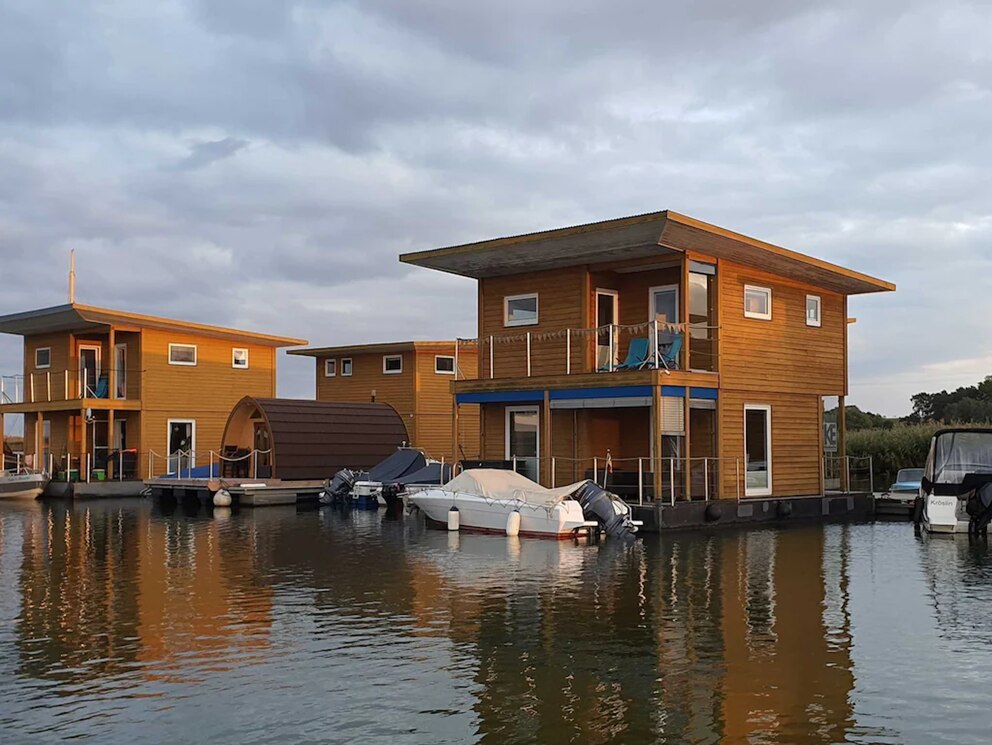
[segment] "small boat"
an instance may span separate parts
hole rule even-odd
[[[18,470],[0,471],[0,499],[34,499],[39,498],[50,481],[48,475],[42,472],[24,469]]]
[[[914,513],[914,523],[929,533],[965,533],[974,531],[976,521],[992,500],[992,429],[975,429],[953,428],[938,431],[933,435]]]
[[[428,460],[422,451],[404,446],[367,472],[359,472],[344,468],[327,482],[320,498],[323,503],[345,502],[351,500],[362,506],[388,505],[397,498],[400,491],[424,485],[439,485],[450,479],[451,466]]]
[[[630,519],[630,507],[589,480],[559,488],[547,489],[516,472],[496,469],[469,469],[442,486],[426,489],[407,495],[406,501],[421,510],[431,523],[460,529],[503,534],[564,539],[573,537],[584,529],[603,529],[610,535],[633,539],[639,524]],[[452,521],[450,514],[453,510],[458,517]]]

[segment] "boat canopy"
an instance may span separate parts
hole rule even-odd
[[[932,438],[922,483],[923,493],[947,496],[960,496],[992,481],[992,429],[940,429]]]
[[[442,487],[446,491],[467,493],[494,500],[519,500],[534,505],[552,506],[573,495],[586,481],[552,489],[548,489],[518,473],[509,470],[495,469],[469,469],[461,473]]]

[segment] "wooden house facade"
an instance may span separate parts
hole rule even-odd
[[[476,379],[452,381],[457,423],[462,406],[480,406],[480,456],[486,461],[505,461],[548,486],[593,477],[652,500],[797,496],[824,494],[824,399],[838,397],[842,413],[848,386],[848,296],[894,290],[893,284],[681,215],[667,211],[574,227],[408,254],[400,261],[478,279],[478,338],[459,344],[476,352],[478,364]],[[843,453],[843,415],[838,422]]]
[[[209,451],[220,452],[223,430],[232,407],[245,395],[269,398],[276,394],[276,349],[307,342],[300,340],[87,306],[74,303],[0,317],[0,332],[24,337],[23,374],[5,378],[4,396],[0,403],[0,426],[5,415],[24,414],[24,451],[39,468],[76,471],[84,480],[94,469],[112,477],[143,478],[206,464]]]
[[[475,347],[457,348],[456,341],[408,341],[400,342],[291,350],[290,354],[315,358],[316,400],[327,402],[352,403],[387,403],[400,414],[409,433],[410,445],[422,449],[429,457],[447,460],[479,457],[479,407],[470,404],[462,408],[457,447],[453,440],[453,396],[450,385],[454,379],[474,378],[479,364]]]

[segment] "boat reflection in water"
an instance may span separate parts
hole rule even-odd
[[[927,582],[928,570],[961,562],[908,539],[909,526],[810,526],[781,530],[672,535],[635,543],[588,545],[427,530],[422,521],[379,512],[276,508],[236,513],[161,512],[147,502],[27,505],[0,512],[0,732],[25,736],[92,737],[99,741],[249,741],[534,742],[765,742],[910,741],[942,729],[912,706],[897,708],[933,683],[925,669],[890,654],[892,627],[905,639],[933,632],[934,602],[944,614],[950,592],[961,609],[966,585],[950,566],[943,588]],[[952,740],[981,742],[985,708],[963,696],[946,704],[957,718]],[[939,656],[956,649],[957,638],[938,634],[926,642]],[[962,675],[992,674],[992,666],[962,671]],[[878,550],[896,557],[895,563],[874,556]]]

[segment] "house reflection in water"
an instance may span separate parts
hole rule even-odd
[[[854,683],[850,655],[845,528],[819,526],[782,531],[675,536],[623,550],[613,545],[599,549],[544,542],[503,543],[486,537],[464,536],[442,562],[418,561],[414,573],[415,613],[423,633],[449,635],[473,662],[479,735],[486,741],[650,741],[660,739],[696,742],[837,742],[854,725],[850,696]],[[471,571],[485,564],[470,554],[480,552],[478,541],[490,541],[489,550],[503,551],[501,571],[473,578]],[[448,618],[450,627],[438,626],[438,618]]]
[[[79,510],[56,504],[37,508],[43,513],[24,522],[23,553],[20,576],[21,611],[16,625],[21,664],[18,672],[31,677],[75,683],[93,682],[124,674],[150,680],[193,680],[195,676],[228,668],[236,656],[238,666],[250,660],[252,648],[266,647],[271,624],[272,590],[253,581],[251,541],[217,521],[153,517],[150,503],[130,503],[124,508],[103,502]],[[189,666],[190,655],[198,659],[195,668]],[[179,655],[185,659],[182,665],[172,664]]]

